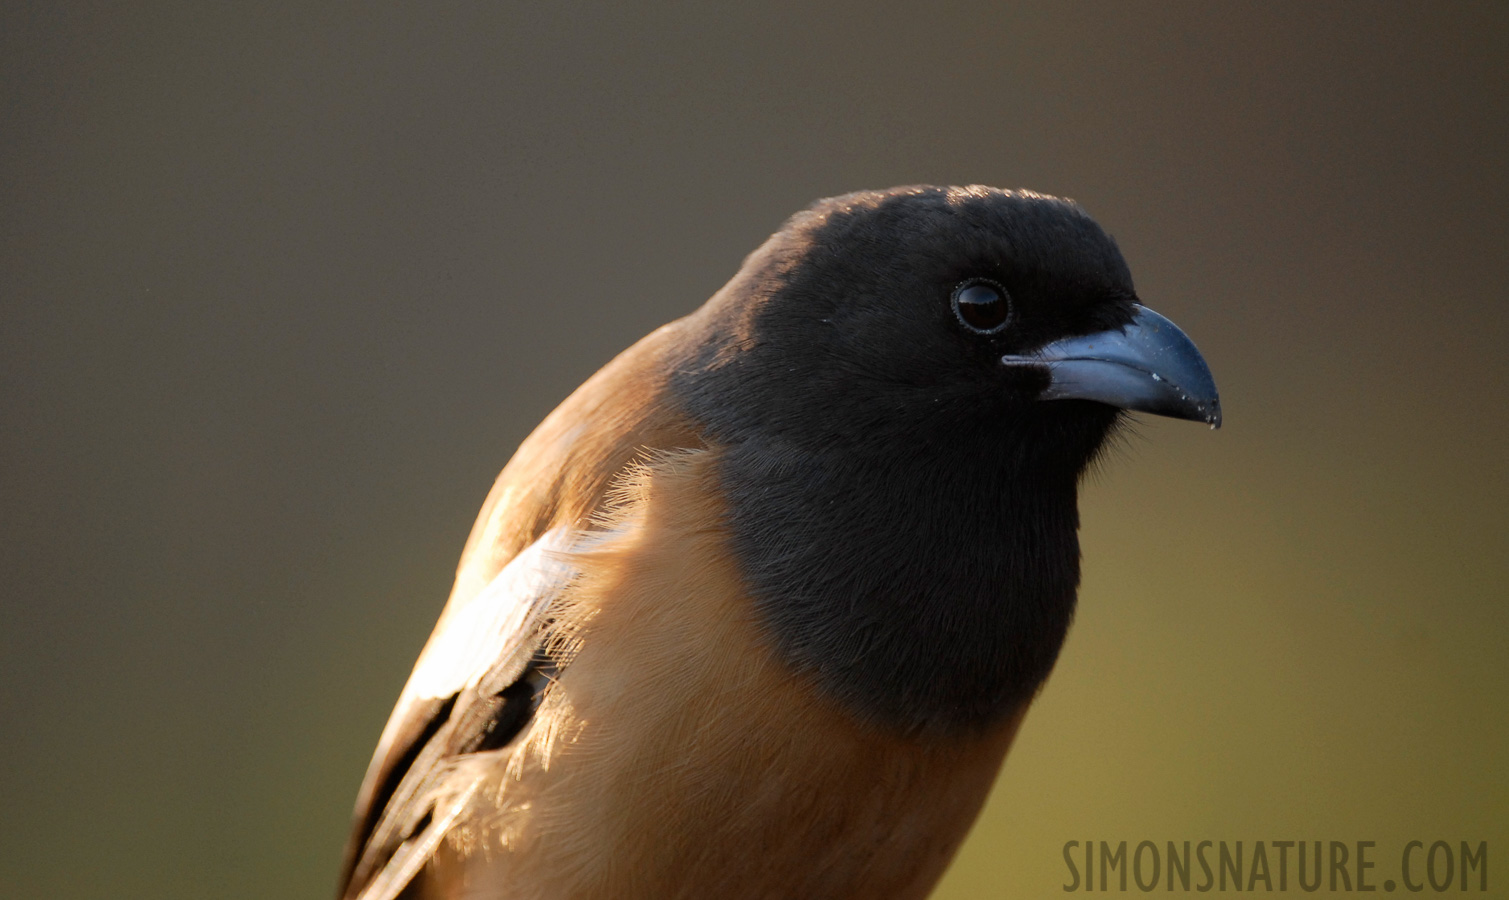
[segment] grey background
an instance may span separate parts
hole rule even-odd
[[[1215,368],[1228,412],[1225,430],[1156,421],[1086,489],[1086,582],[1077,629],[975,837],[944,888],[949,897],[1059,890],[1064,839],[1285,838],[1509,838],[1505,560],[1506,217],[1509,29],[1503,4],[430,4],[10,4],[0,15],[0,567],[0,893],[8,897],[325,897],[331,889],[350,804],[376,735],[447,592],[454,560],[491,479],[532,425],[589,373],[646,331],[697,306],[785,216],[821,195],[905,183],[985,183],[1074,196],[1117,236],[1147,301],[1191,332]]]

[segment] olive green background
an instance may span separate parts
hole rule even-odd
[[[1063,896],[1065,840],[1377,840],[1373,884],[1394,876],[1405,840],[1489,841],[1491,888],[1509,880],[1509,565],[1506,397],[1509,393],[1509,9],[1502,4],[480,4],[7,4],[0,25],[0,374],[0,894],[8,898],[326,898],[331,891],[349,808],[375,737],[446,594],[456,556],[493,476],[531,427],[576,384],[644,332],[697,306],[785,216],[821,195],[914,182],[1018,185],[1077,198],[1121,241],[1145,302],[1184,325],[1208,357],[1224,396],[1226,428],[1147,419],[1083,490],[1084,582],[1075,630],[940,898]]]

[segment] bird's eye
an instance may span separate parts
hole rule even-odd
[[[955,289],[952,296],[953,309],[959,321],[969,329],[978,333],[991,334],[1002,330],[1010,319],[1011,307],[1009,296],[1002,286],[988,279],[974,278],[960,283]]]

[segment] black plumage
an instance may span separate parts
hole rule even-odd
[[[701,345],[698,357],[673,383],[695,418],[730,449],[722,471],[735,543],[764,614],[790,660],[863,715],[906,728],[977,728],[1007,715],[1032,694],[1052,667],[1072,615],[1079,575],[1075,481],[1119,420],[1117,409],[1090,401],[1036,402],[1048,376],[1041,370],[1002,367],[1000,358],[1056,339],[1120,326],[1132,320],[1136,298],[1129,271],[1113,240],[1075,205],[1053,198],[983,189],[912,188],[834,197],[799,215],[747,262],[741,275],[694,317]],[[970,279],[988,279],[1008,292],[1012,311],[1007,327],[986,336],[961,327],[949,303],[955,286]]]

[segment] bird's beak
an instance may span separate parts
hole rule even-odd
[[[1123,328],[1051,342],[1030,355],[1009,355],[1002,358],[1003,365],[1045,366],[1052,380],[1041,396],[1042,400],[1079,399],[1096,401],[1124,409],[1204,422],[1217,429],[1221,423],[1220,401],[1211,372],[1195,345],[1172,321],[1146,307],[1138,306],[1133,320]]]

